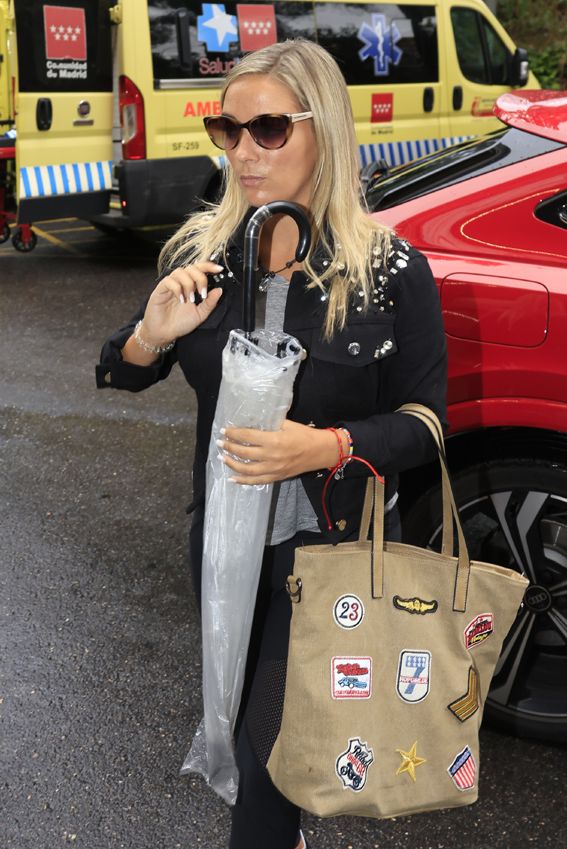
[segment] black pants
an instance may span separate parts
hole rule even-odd
[[[247,664],[246,676],[237,731],[236,759],[239,771],[239,788],[237,801],[232,810],[232,826],[229,849],[293,849],[297,843],[300,820],[300,809],[287,800],[274,786],[264,765],[275,741],[281,718],[285,685],[285,670],[288,647],[291,607],[285,587],[287,577],[292,571],[295,550],[299,545],[325,543],[320,534],[300,533],[290,540],[265,550]],[[398,510],[394,509],[387,514],[385,524],[385,538],[399,541],[401,535]]]

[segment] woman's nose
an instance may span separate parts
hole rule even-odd
[[[258,145],[254,141],[250,133],[247,129],[243,129],[241,132],[238,144],[235,150],[235,154],[239,161],[245,161],[256,160],[258,157],[260,149]]]

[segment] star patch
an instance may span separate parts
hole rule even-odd
[[[208,52],[229,52],[230,43],[238,41],[237,20],[235,16],[227,14],[224,4],[204,3],[202,7],[202,14],[197,17],[197,39],[204,43]]]
[[[408,752],[401,749],[395,749],[402,756],[402,762],[395,775],[401,775],[404,771],[408,773],[413,781],[416,781],[415,771],[417,766],[422,765],[427,760],[416,755],[417,739]]]
[[[475,714],[480,705],[480,698],[478,674],[472,665],[469,669],[468,688],[465,694],[448,705],[448,709],[462,722],[468,719]]]

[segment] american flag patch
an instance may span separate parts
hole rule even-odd
[[[465,745],[465,748],[457,755],[452,763],[448,768],[448,772],[457,787],[461,791],[465,791],[471,789],[474,785],[476,777],[476,763],[469,747]]]

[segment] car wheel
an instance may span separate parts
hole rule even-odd
[[[498,564],[523,572],[530,580],[522,605],[505,641],[486,702],[485,714],[488,719],[513,733],[553,742],[567,742],[567,467],[556,462],[519,458],[479,462],[452,475],[455,497],[472,559]],[[404,541],[439,550],[441,533],[441,490],[436,486],[431,489],[410,508],[404,517]]]

